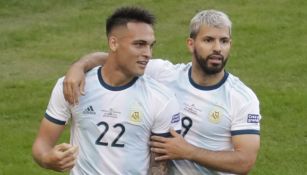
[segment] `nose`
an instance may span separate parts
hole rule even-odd
[[[144,48],[143,52],[143,56],[147,58],[151,58],[152,56],[152,47],[148,46]]]
[[[220,53],[221,51],[221,43],[219,41],[215,41],[217,42],[214,42],[213,49],[215,52]]]

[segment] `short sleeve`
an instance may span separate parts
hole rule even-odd
[[[242,107],[238,111],[235,115],[233,119],[231,130],[231,134],[233,135],[246,134],[259,134],[260,132],[260,123],[261,117],[259,107],[259,101],[256,99],[254,99],[247,103]]]
[[[162,109],[161,107],[161,110],[156,117],[155,120],[152,130],[152,134],[154,135],[158,135],[168,137],[170,136],[169,129],[172,128],[178,132],[176,133],[180,133],[181,129],[181,119],[179,111],[179,105],[175,96],[174,95]]]
[[[63,79],[65,78],[60,78],[53,89],[45,115],[45,118],[52,122],[60,125],[64,125],[69,119],[71,115],[70,108],[68,102],[65,100],[63,92]]]
[[[159,59],[153,59],[151,60],[150,60],[145,70],[145,74],[160,82],[171,81],[175,78],[176,79],[177,79],[176,76],[180,70],[185,69],[187,66],[188,65],[183,63],[179,64],[174,64],[167,60]]]

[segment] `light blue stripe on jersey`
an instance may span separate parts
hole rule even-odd
[[[259,130],[234,130],[236,131],[231,131],[231,134],[232,136],[246,134],[255,134],[260,135],[260,134]]]
[[[235,77],[237,78],[229,78],[229,85],[240,94],[248,101],[251,99],[252,99],[256,98],[252,91],[251,90],[251,89],[244,85],[239,79],[239,78]]]
[[[64,121],[62,121],[54,118],[50,116],[46,113],[45,114],[45,118],[51,122],[57,124],[61,125],[65,125],[67,123]]]

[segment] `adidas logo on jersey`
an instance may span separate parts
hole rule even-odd
[[[91,105],[87,107],[83,112],[83,114],[94,114],[92,115],[96,114],[96,113]]]

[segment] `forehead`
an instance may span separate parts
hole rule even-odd
[[[139,22],[130,22],[128,23],[127,23],[126,27],[122,28],[122,29],[120,32],[121,37],[119,37],[123,39],[136,40],[142,40],[152,43],[150,42],[154,42],[155,39],[153,27],[150,25],[145,23]]]
[[[201,38],[205,37],[220,38],[230,38],[230,31],[228,27],[216,27],[204,25],[202,25],[199,30],[198,35],[197,33],[197,37],[201,37]]]

